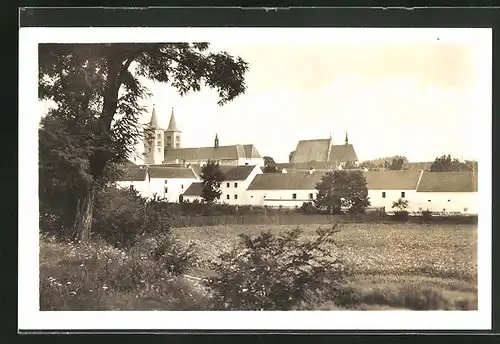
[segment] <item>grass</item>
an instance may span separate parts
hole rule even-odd
[[[340,305],[321,305],[318,309],[364,309],[368,310],[383,309],[477,309],[477,225],[424,225],[408,224],[342,224],[341,231],[335,238],[343,259],[351,269],[351,275],[348,287],[352,289],[357,297],[356,304],[349,300]],[[180,228],[175,230],[182,240],[190,240],[194,242],[201,258],[189,274],[200,277],[211,274],[206,267],[206,262],[229,248],[238,241],[238,234],[243,233],[257,235],[260,231],[271,229],[274,233],[293,228],[293,226],[233,226]],[[306,236],[312,235],[317,228],[322,226],[303,226]]]

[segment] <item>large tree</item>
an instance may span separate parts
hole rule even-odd
[[[75,191],[74,233],[81,240],[87,240],[90,235],[94,200],[101,187],[111,178],[108,172],[112,166],[122,163],[135,152],[135,147],[143,134],[138,120],[144,109],[138,103],[150,94],[144,84],[145,79],[170,84],[183,96],[191,91],[198,91],[204,86],[215,89],[218,93],[220,106],[245,92],[244,77],[249,65],[243,60],[232,56],[225,52],[210,52],[208,43],[121,44],[39,44],[39,99],[53,101],[56,105],[46,116],[58,122],[59,130],[51,132],[57,137],[52,140],[53,146],[49,152],[40,152],[40,155],[58,161],[56,169],[65,164],[71,166],[69,178]],[[40,131],[48,130],[46,122]]]
[[[221,171],[218,162],[212,161],[208,161],[207,164],[202,167],[201,172],[201,177],[203,185],[201,197],[208,203],[212,203],[220,198],[221,193],[220,187],[225,178],[224,174]]]
[[[315,202],[317,209],[331,213],[340,213],[342,209],[347,209],[351,213],[363,213],[364,209],[370,205],[366,183],[366,179],[361,171],[357,170],[338,170],[340,171],[329,172],[322,176],[322,180],[316,186],[318,193]]]
[[[462,162],[455,158],[453,160],[450,154],[437,157],[431,166],[431,172],[450,172],[471,171],[472,169],[472,164],[470,167],[466,162]]]
[[[263,172],[266,173],[276,173],[278,172],[278,168],[277,165],[272,157],[266,156],[263,157],[264,161],[264,165]]]

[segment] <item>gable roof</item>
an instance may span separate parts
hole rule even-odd
[[[316,139],[314,140],[300,140],[297,145],[296,149],[292,157],[291,162],[294,163],[304,163],[315,160],[316,161],[327,161],[328,149],[330,143],[330,139]]]
[[[173,178],[171,179],[180,178],[189,178],[196,179],[196,177],[192,170],[188,168],[178,167],[149,167],[149,173],[151,178]]]
[[[231,146],[207,147],[183,148],[170,148],[165,151],[165,161],[173,161],[177,159],[181,162],[184,160],[189,161],[219,160],[235,160],[241,158],[245,158],[245,153],[244,148],[240,145],[229,145]]]
[[[247,145],[243,145],[245,156],[248,159],[255,159],[262,158],[261,156],[254,145],[252,144],[245,144]]]
[[[144,168],[140,166],[132,166],[128,165],[124,170],[124,172],[119,181],[144,181],[146,180],[147,172],[146,168]]]
[[[200,182],[196,182],[194,183],[193,183],[184,191],[183,195],[186,196],[201,196],[203,185],[204,184]]]
[[[358,161],[357,155],[352,144],[345,144],[341,145],[332,145],[328,160],[330,162],[351,162]]]
[[[410,162],[406,164],[406,169],[411,170],[422,170],[429,171],[433,162],[431,161],[427,162]]]
[[[417,192],[478,192],[478,182],[477,177],[471,172],[424,172],[417,189]]]
[[[391,171],[369,171],[363,172],[367,182],[367,188],[373,190],[415,190],[417,187],[421,173],[421,171]]]
[[[256,166],[254,165],[243,165],[237,166],[219,165],[220,171],[224,174],[225,178],[224,181],[242,181],[247,179]],[[191,164],[189,168],[193,170],[194,174],[201,178],[201,173],[202,167],[198,164]]]
[[[308,172],[294,172],[292,173],[278,173],[258,174],[249,186],[247,190],[311,190],[315,189],[317,183],[321,181],[322,173],[314,172],[311,174]]]

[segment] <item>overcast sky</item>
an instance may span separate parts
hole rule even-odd
[[[183,132],[183,147],[212,145],[215,132],[219,135],[221,145],[254,143],[262,155],[270,155],[277,161],[287,161],[289,152],[294,150],[299,140],[329,137],[330,131],[335,143],[342,144],[346,130],[360,160],[401,154],[413,161],[433,160],[436,156],[447,153],[458,157],[475,158],[478,140],[474,109],[477,98],[476,66],[477,59],[473,46],[457,43],[435,43],[404,44],[347,44],[343,43],[317,44],[255,44],[211,46],[241,57],[249,63],[250,69],[246,77],[247,92],[225,106],[217,106],[217,93],[208,89],[181,98],[169,85],[147,82],[154,96],[145,103],[150,109],[155,102],[160,125],[167,128],[172,105],[174,107],[178,126]],[[144,115],[144,122],[149,120],[150,112]]]

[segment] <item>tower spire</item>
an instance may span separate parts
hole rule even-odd
[[[167,131],[172,131],[179,132],[178,128],[177,127],[174,112],[174,107],[172,107],[171,116],[169,124]]]
[[[218,135],[216,132],[214,143],[214,147],[217,148],[219,147],[219,140]]]
[[[345,139],[345,143],[347,146],[348,142],[348,133],[346,130]]]
[[[158,122],[155,109],[155,104],[153,104],[153,108],[150,122],[150,126],[154,128],[157,128],[158,126]]]

